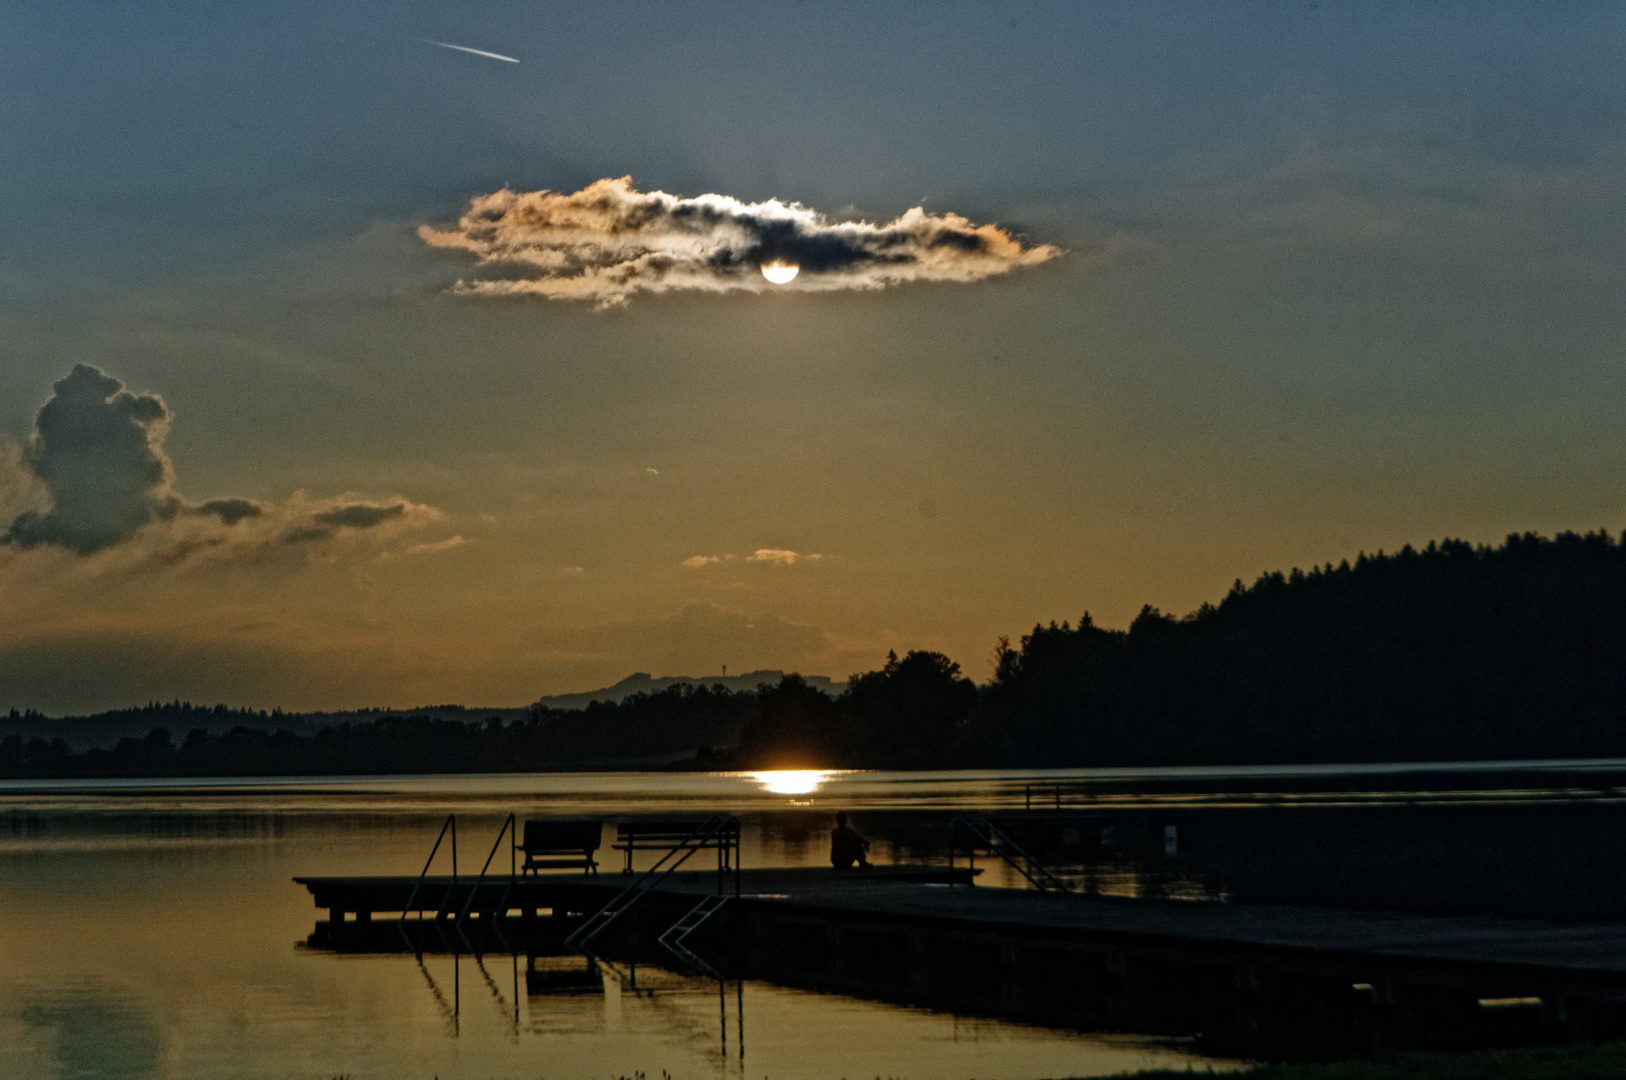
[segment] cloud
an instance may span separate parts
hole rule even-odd
[[[758,549],[745,559],[749,562],[765,563],[788,566],[794,565],[799,561],[817,561],[824,557],[818,554],[800,554],[794,551],[781,549],[764,549]]]
[[[210,500],[196,507],[196,513],[216,515],[225,525],[233,525],[242,520],[260,516],[264,511],[262,506],[250,500],[235,497]]]
[[[417,555],[434,554],[454,549],[470,543],[467,539],[460,535],[455,535],[439,541],[413,544],[405,548],[400,554],[407,555]]]
[[[312,515],[313,519],[320,524],[336,528],[368,529],[405,514],[406,506],[402,502],[388,505],[356,504],[342,506]]]
[[[54,544],[85,556],[126,540],[145,524],[175,516],[184,505],[173,489],[173,470],[161,447],[172,415],[159,395],[128,393],[121,382],[88,365],[80,364],[54,386],[54,394],[36,415],[35,432],[23,450],[21,464],[41,484],[51,499],[50,508],[25,510],[10,523],[0,541],[23,548]]]
[[[17,511],[0,534],[0,545],[23,549],[54,547],[86,557],[117,549],[142,562],[172,565],[205,556],[236,557],[298,547],[316,558],[330,558],[364,534],[373,543],[439,519],[439,511],[401,498],[378,502],[351,495],[315,500],[300,491],[281,503],[232,496],[192,503],[176,489],[174,469],[163,447],[173,415],[159,394],[129,392],[121,381],[92,366],[80,364],[54,385],[52,396],[37,413],[34,432],[24,446],[7,450],[0,476],[8,491],[4,506],[17,499],[35,504]]]
[[[499,269],[505,275],[458,282],[453,291],[479,295],[535,294],[552,299],[583,299],[605,307],[623,303],[636,293],[684,290],[714,292],[870,290],[913,281],[972,282],[1053,259],[1063,252],[1052,245],[1029,245],[996,224],[977,225],[955,213],[932,215],[917,207],[886,224],[834,221],[809,207],[775,200],[752,204],[714,193],[691,198],[635,190],[629,177],[602,179],[575,193],[499,191],[474,198],[455,226],[443,230],[423,225],[417,234],[432,247],[462,249],[477,255],[479,266]],[[800,266],[800,272],[790,284],[771,284],[760,267],[775,260]]]
[[[820,554],[805,554],[790,550],[761,548],[744,557],[745,562],[784,566],[790,566],[802,562],[811,562],[823,560],[824,556]],[[735,560],[738,556],[731,554],[722,555],[695,555],[682,560],[681,566],[697,570]]]

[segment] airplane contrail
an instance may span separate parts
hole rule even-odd
[[[429,39],[419,39],[426,43],[479,56],[507,62],[520,63],[518,59],[496,53]]]

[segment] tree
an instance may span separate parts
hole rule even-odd
[[[963,677],[958,664],[939,652],[911,651],[901,661],[893,651],[882,669],[852,676],[840,702],[846,726],[854,733],[860,757],[865,763],[893,767],[906,767],[947,762],[961,739],[978,701],[975,683]]]
[[[784,675],[777,685],[758,685],[754,712],[742,731],[739,756],[744,764],[757,768],[774,769],[830,767],[848,763],[851,758],[850,740],[845,736],[836,702],[795,673]]]

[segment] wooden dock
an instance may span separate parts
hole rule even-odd
[[[680,872],[663,881],[582,950],[579,937],[634,878],[617,874],[486,878],[333,877],[296,879],[331,916],[317,925],[308,945],[337,951],[500,952],[533,957],[577,952],[949,1011],[1087,1030],[1202,1037],[1210,1051],[1266,1058],[1416,1047],[1443,1047],[1626,1037],[1626,924],[1342,911],[1327,908],[1111,898],[972,886],[972,872],[938,867],[890,867],[840,872],[822,868],[752,869],[730,877],[720,905],[715,872]],[[699,932],[675,941],[690,922]]]
[[[1626,923],[1572,923],[1527,919],[1343,911],[1325,908],[1090,897],[1001,888],[970,888],[971,872],[934,867],[878,867],[864,872],[817,868],[743,870],[732,919],[767,935],[774,924],[809,924],[831,928],[864,927],[916,935],[938,935],[1053,948],[1117,950],[1275,964],[1365,980],[1401,971],[1455,981],[1514,983],[1553,992],[1579,992],[1626,1001]],[[454,917],[467,906],[473,918],[573,917],[598,911],[632,880],[619,874],[487,878],[476,887],[468,878],[425,877],[413,906],[412,915]],[[408,877],[327,877],[294,879],[310,891],[317,906],[330,910],[329,926],[402,912],[418,879]],[[716,890],[716,874],[705,871],[675,875],[652,891],[649,904],[653,924]]]

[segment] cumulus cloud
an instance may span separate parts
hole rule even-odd
[[[172,488],[173,470],[161,447],[172,415],[159,395],[128,393],[121,382],[88,365],[80,364],[54,386],[54,393],[37,414],[34,434],[22,451],[21,464],[51,497],[49,508],[24,510],[7,526],[2,542],[23,547],[54,545],[88,555],[125,540],[145,524],[175,516],[184,505]]]
[[[688,199],[659,191],[640,192],[626,177],[602,179],[575,193],[499,191],[474,198],[454,227],[420,227],[418,234],[430,246],[471,251],[480,266],[498,271],[498,276],[458,282],[454,291],[480,295],[534,294],[553,299],[578,299],[608,307],[625,302],[636,293],[682,290],[724,292],[870,290],[913,281],[972,282],[1057,258],[1062,250],[1051,245],[1030,245],[997,224],[978,225],[955,213],[930,214],[917,206],[887,224],[837,221],[801,204],[770,200],[754,204],[714,193]],[[761,268],[772,263],[792,264],[801,270],[788,284],[769,283]]]
[[[682,566],[692,569],[701,569],[711,565],[719,564],[723,561],[724,557],[712,555],[696,555],[682,560]]]
[[[8,455],[8,489],[35,503],[16,513],[0,533],[0,545],[21,548],[55,547],[86,557],[118,548],[140,559],[171,565],[207,555],[240,556],[296,547],[318,558],[333,556],[365,535],[371,542],[426,525],[441,516],[434,508],[399,499],[375,501],[353,496],[313,500],[300,491],[284,502],[265,502],[239,497],[224,497],[193,503],[176,490],[174,468],[163,447],[173,415],[159,394],[130,392],[118,379],[82,363],[54,385],[52,397],[39,409],[31,438]]]

